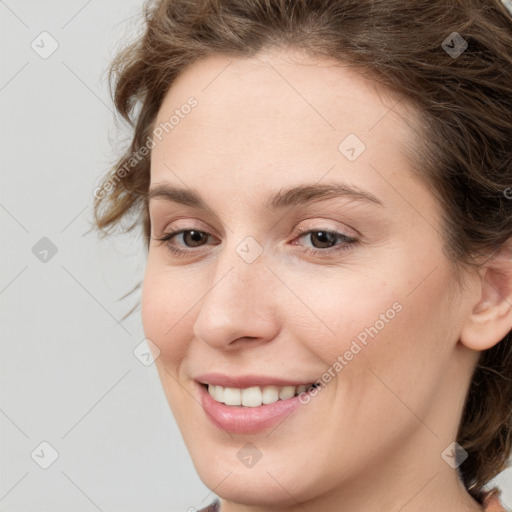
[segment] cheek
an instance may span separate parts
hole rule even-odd
[[[407,280],[393,283],[394,293],[366,295],[368,315],[359,315],[358,319],[367,323],[353,330],[351,339],[357,340],[362,333],[367,342],[355,358],[347,374],[349,395],[354,395],[364,407],[354,404],[354,406],[366,410],[371,417],[373,409],[375,421],[383,415],[393,418],[396,425],[413,425],[417,421],[411,410],[419,417],[425,417],[442,394],[442,389],[449,371],[449,366],[457,339],[457,327],[453,321],[453,305],[451,294],[447,293],[445,286],[451,279],[449,273],[440,269],[412,293]],[[396,304],[393,315],[386,309]],[[382,312],[386,316],[379,322]],[[384,318],[393,316],[386,322]],[[419,274],[417,282],[421,281]]]
[[[450,353],[457,339],[457,327],[453,321],[453,296],[446,291],[446,284],[454,280],[448,270],[440,265],[436,272],[415,289],[425,276],[417,267],[406,265],[410,272],[371,275],[347,276],[335,280],[318,278],[303,281],[298,291],[299,296],[308,297],[308,303],[315,314],[310,313],[303,322],[291,322],[291,315],[287,325],[294,325],[294,338],[301,340],[325,365],[325,371],[338,377],[335,385],[345,397],[341,402],[354,401],[354,407],[359,408],[363,400],[368,409],[381,410],[393,402],[401,406],[395,395],[410,404],[426,404],[442,381],[451,357]],[[333,379],[324,373],[327,379]]]
[[[141,308],[142,322],[145,336],[158,346],[161,354],[157,360],[157,367],[163,363],[168,370],[176,367],[186,354],[186,338],[182,335],[189,326],[191,310],[193,306],[193,292],[186,292],[191,288],[182,286],[169,269],[155,265],[150,261],[148,261],[143,283]]]
[[[189,328],[186,312],[191,308],[186,297],[186,292],[163,265],[156,265],[149,259],[146,268],[142,289],[141,314],[145,337],[153,342],[160,351],[155,363],[164,393],[178,424],[188,423],[189,419],[186,415],[190,405],[190,396],[183,392],[183,388],[178,382],[178,374],[181,363],[187,355],[189,339],[184,334],[185,330]]]
[[[391,286],[380,277],[369,276],[365,277],[355,272],[344,272],[341,268],[338,274],[332,272],[324,276],[317,274],[314,278],[297,279],[294,288],[301,300],[295,300],[289,310],[287,328],[293,326],[294,338],[300,339],[328,365],[332,364],[346,353],[351,365],[356,366],[355,361],[373,344],[384,338],[402,313],[403,306],[400,300],[402,298],[395,285]],[[304,317],[303,323],[297,323],[297,317]]]
[[[144,332],[146,337],[155,343],[161,351],[163,348],[161,342],[167,323],[168,308],[163,306],[166,304],[166,288],[162,281],[156,278],[156,273],[152,272],[151,266],[148,262],[146,269],[142,290],[141,313]]]

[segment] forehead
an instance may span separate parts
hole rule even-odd
[[[313,58],[297,51],[273,50],[245,59],[215,55],[194,63],[180,74],[166,95],[154,126],[167,126],[152,152],[152,182],[175,180],[168,168],[206,179],[219,179],[219,172],[228,173],[231,179],[246,181],[256,175],[277,182],[290,179],[290,171],[312,180],[317,180],[335,166],[353,173],[368,174],[368,166],[362,170],[364,161],[404,167],[404,156],[402,150],[414,144],[410,126],[410,107],[373,81],[365,78],[345,64],[324,58]],[[355,142],[362,154],[357,161],[348,160],[343,146]],[[192,96],[197,103],[193,109],[182,108]],[[174,121],[171,128],[168,122],[174,114]]]

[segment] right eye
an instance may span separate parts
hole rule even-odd
[[[171,231],[156,239],[161,242],[166,244],[167,248],[174,254],[181,255],[189,254],[196,251],[191,251],[180,247],[173,243],[172,242],[174,238],[180,237],[184,246],[190,248],[202,246],[212,235],[206,232],[194,229],[180,229]]]

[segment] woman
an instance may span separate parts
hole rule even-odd
[[[141,223],[147,240],[148,256],[142,296],[142,319],[167,399],[202,481],[221,498],[204,510],[241,511],[505,511],[489,481],[507,467],[512,437],[512,16],[498,0],[422,0],[411,2],[388,0],[162,0],[147,4],[145,34],[119,55],[112,68],[116,110],[133,124],[133,142],[96,192],[96,225],[107,234],[129,212],[140,212],[132,228]]]

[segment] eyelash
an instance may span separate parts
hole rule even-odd
[[[312,255],[330,255],[333,253],[340,253],[350,249],[350,247],[359,244],[358,240],[343,233],[327,229],[317,228],[293,232],[293,238],[301,238],[306,235],[321,232],[336,236],[337,240],[340,240],[345,243],[335,245],[325,249],[311,248],[306,248],[305,252]],[[176,235],[192,231],[196,231],[200,233],[212,236],[207,232],[195,229],[178,229],[180,230],[171,231],[165,234],[160,238],[154,239],[162,243],[165,243],[169,251],[176,256],[184,256],[188,255],[192,252],[196,252],[192,248],[188,249],[181,249],[170,243],[171,239]]]

